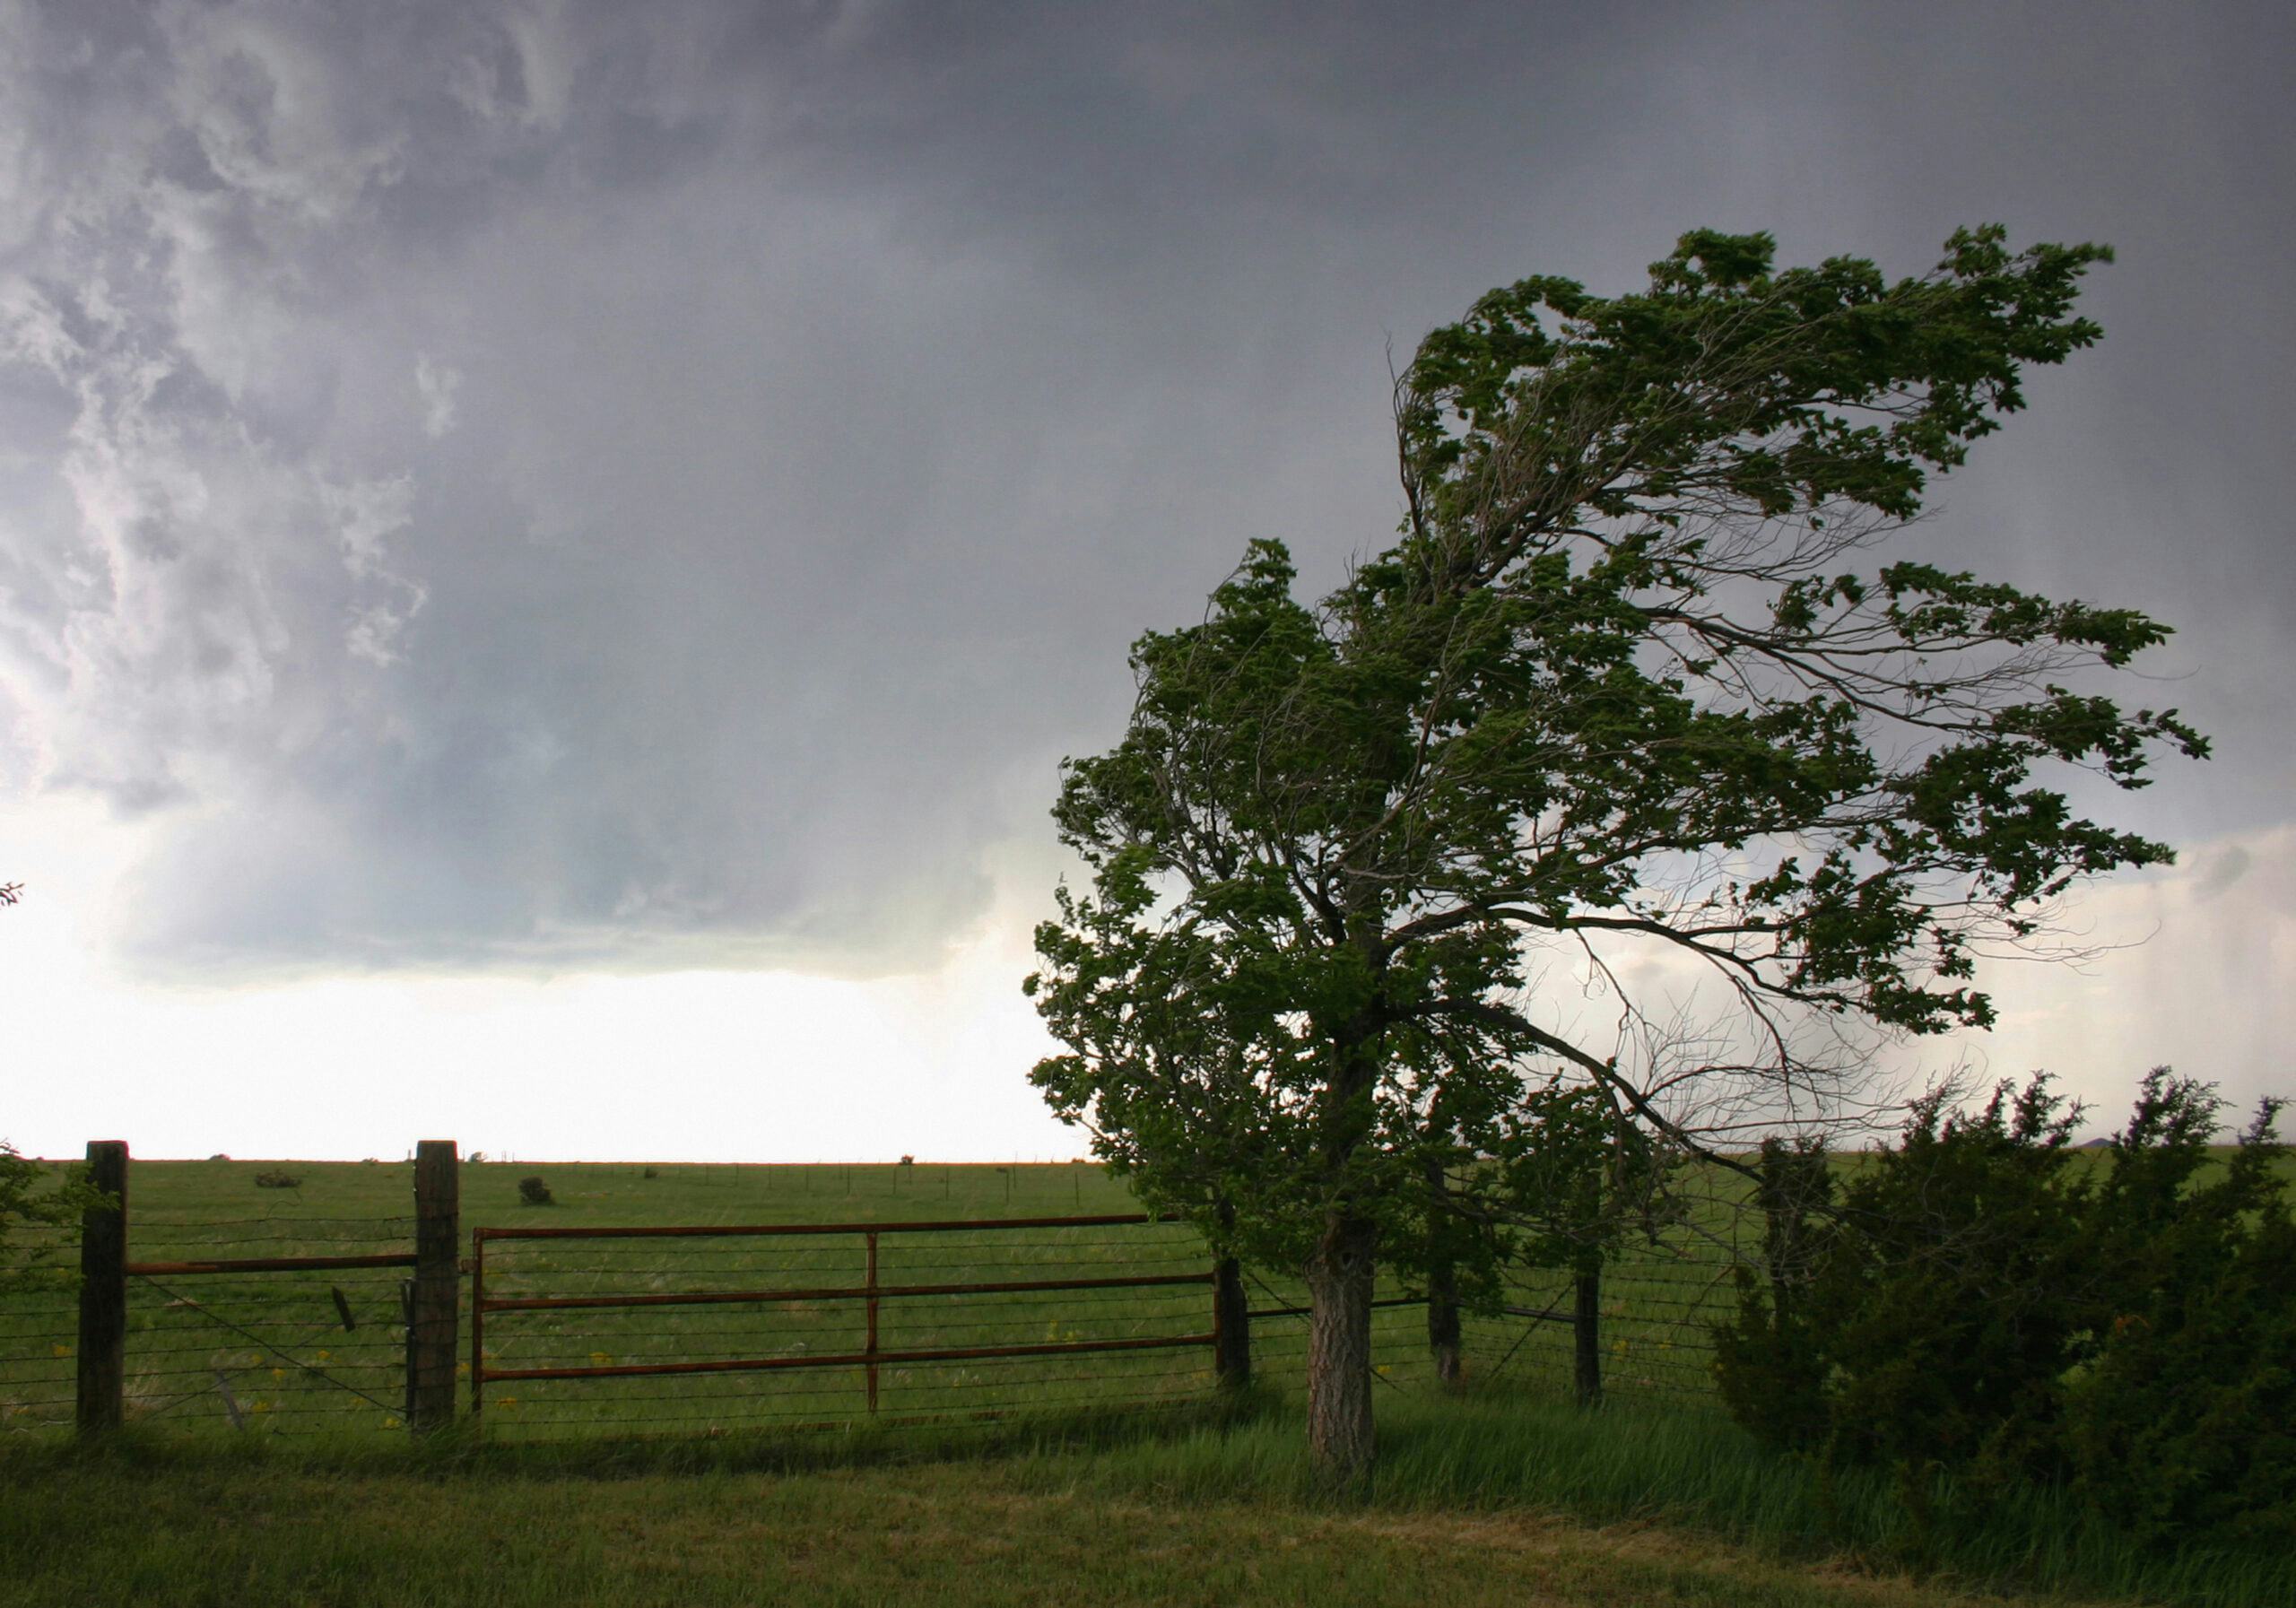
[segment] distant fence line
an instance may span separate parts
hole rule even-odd
[[[178,1220],[132,1213],[127,1144],[106,1140],[87,1147],[92,1180],[116,1204],[88,1212],[81,1228],[71,1421],[83,1435],[167,1417],[204,1400],[237,1428],[291,1429],[350,1421],[426,1434],[457,1421],[457,1382],[466,1380],[468,1421],[511,1436],[987,1419],[1039,1411],[1184,1404],[1259,1374],[1283,1381],[1304,1376],[1308,1306],[1300,1282],[1214,1261],[1199,1236],[1176,1219],[1123,1213],[874,1222],[474,1228],[463,1255],[457,1145],[429,1140],[417,1146],[410,1213],[378,1219]],[[1575,1391],[1710,1391],[1711,1322],[1727,1265],[1657,1261],[1614,1265],[1606,1282],[1515,1268],[1499,1313],[1456,1323],[1474,1377],[1568,1379]],[[0,1427],[59,1427],[62,1344],[39,1358],[32,1337],[67,1310],[55,1297],[0,1305],[1,1378]],[[1392,1386],[1435,1373],[1425,1294],[1404,1291],[1374,1301],[1376,1377]]]

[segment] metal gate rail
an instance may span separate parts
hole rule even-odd
[[[886,1365],[1219,1346],[1218,1317],[1210,1330],[1178,1334],[978,1346],[886,1349],[878,1344],[880,1303],[886,1300],[990,1294],[1213,1285],[1218,1277],[1213,1269],[1187,1273],[932,1283],[883,1283],[878,1278],[880,1240],[886,1236],[1150,1224],[1177,1218],[1131,1213],[989,1220],[708,1226],[479,1228],[473,1231],[470,1359],[471,1414],[481,1418],[488,1383],[773,1371],[831,1368],[864,1369],[867,1412],[877,1412],[880,1369]],[[852,1300],[864,1304],[865,1348],[839,1353],[542,1368],[489,1367],[483,1342],[487,1315],[509,1312],[740,1304],[768,1305]],[[487,1243],[497,1240],[789,1238],[823,1235],[859,1237],[865,1248],[865,1273],[862,1283],[799,1288],[557,1296],[489,1297],[485,1288]]]

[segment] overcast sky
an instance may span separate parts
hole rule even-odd
[[[10,1038],[0,1134],[51,1154],[117,1133],[147,1153],[396,1153],[430,1134],[535,1155],[755,1157],[1072,1154],[1022,1078],[1043,1043],[1016,987],[1060,865],[1045,816],[1061,754],[1105,748],[1122,728],[1132,636],[1191,618],[1250,536],[1282,535],[1314,585],[1393,532],[1387,364],[1492,284],[1547,272],[1623,291],[1689,227],[1772,230],[1789,261],[1848,252],[1919,273],[1960,223],[2118,248],[2087,296],[2106,341],[2030,385],[2031,408],[1951,481],[1912,547],[2050,593],[2144,608],[2178,627],[2131,701],[2177,703],[2218,742],[2209,765],[2173,767],[2115,817],[2184,847],[2184,865],[2100,891],[2082,916],[2100,943],[2152,939],[2076,973],[2002,972],[2003,1031],[1961,1047],[1998,1073],[2045,1065],[2111,1107],[2152,1060],[2218,1079],[2239,1099],[2290,1084],[2296,820],[2285,674],[2296,648],[2296,556],[2283,486],[2291,448],[2292,23],[2285,7],[787,4],[0,4],[0,877],[28,884],[0,926]]]

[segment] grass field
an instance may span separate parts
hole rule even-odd
[[[151,1275],[130,1279],[128,1418],[178,1434],[400,1432],[404,1388],[400,1269],[288,1273]],[[1095,1166],[660,1166],[483,1162],[461,1168],[461,1221],[469,1230],[909,1221],[1115,1214],[1139,1210],[1127,1190]],[[413,1236],[412,1167],[404,1162],[135,1161],[130,1180],[130,1257],[134,1262],[399,1253]],[[869,1416],[864,1369],[837,1368],[489,1384],[486,1432],[507,1439],[723,1432],[851,1422]],[[489,1370],[851,1355],[865,1347],[863,1302],[823,1299],[768,1303],[490,1313],[483,1337]],[[789,1237],[489,1240],[484,1265],[490,1299],[858,1287],[865,1278],[865,1239],[857,1234]],[[1200,1404],[1213,1387],[1206,1345],[1024,1358],[885,1363],[877,1369],[880,1420]],[[1211,1330],[1211,1290],[1202,1282],[1161,1287],[890,1298],[879,1302],[879,1346],[888,1352],[1185,1337]],[[880,1235],[878,1282],[895,1285],[1205,1274],[1211,1263],[1200,1239],[1184,1224],[1147,1224]],[[1605,1291],[1605,1360],[1614,1389],[1700,1391],[1718,1265],[1650,1258],[1621,1267]],[[76,1316],[66,1293],[35,1291],[0,1297],[0,1427],[58,1431],[70,1419]],[[1470,1324],[1470,1368],[1557,1386],[1569,1376],[1569,1325],[1512,1317]],[[1423,1379],[1428,1367],[1420,1308],[1378,1312],[1376,1350],[1382,1379],[1399,1388]],[[1255,1371],[1265,1380],[1298,1382],[1304,1371],[1304,1321],[1289,1311],[1255,1323]],[[1304,1305],[1297,1280],[1255,1269],[1248,1293],[1262,1313]],[[1524,1310],[1568,1313],[1560,1276],[1528,1274],[1511,1299]],[[554,1204],[525,1204],[519,1181],[543,1177]],[[259,1188],[257,1176],[283,1170],[300,1181],[292,1188]]]
[[[1941,1608],[2019,1589],[2053,1602],[2147,1600],[2231,1608],[2292,1601],[2296,1572],[2286,1559],[2145,1558],[2046,1496],[1953,1517],[1909,1512],[1884,1481],[1815,1490],[1810,1469],[1765,1457],[1715,1414],[1620,1404],[1591,1414],[1522,1397],[1380,1395],[1380,1473],[1367,1500],[1339,1502],[1315,1494],[1297,1415],[1279,1406],[1218,1425],[1128,1419],[1058,1435],[1007,1427],[979,1442],[838,1444],[759,1439],[521,1445],[449,1438],[420,1447],[246,1436],[226,1446],[140,1434],[94,1452],[22,1439],[0,1450],[0,1604],[1885,1604]]]
[[[1171,1507],[1131,1498],[1016,1489],[992,1469],[947,1466],[782,1479],[736,1475],[609,1481],[540,1477],[473,1484],[359,1473],[326,1477],[243,1468],[197,1482],[178,1474],[74,1469],[50,1475],[0,1519],[0,1546],[10,1558],[0,1602],[63,1608],[77,1604],[530,1604],[534,1605],[989,1604],[1942,1604],[1964,1600],[1951,1592],[1800,1566],[1641,1526],[1596,1530],[1535,1515],[1334,1514],[1253,1502]]]
[[[1962,1603],[1970,1583],[2079,1597],[2233,1605],[2296,1600],[2296,1571],[2282,1560],[2142,1555],[2049,1495],[1967,1511],[1944,1486],[1913,1500],[1889,1481],[1831,1480],[1755,1448],[1703,1392],[1700,1321],[1718,1310],[1719,1252],[1616,1267],[1604,1303],[1609,1407],[1587,1414],[1567,1404],[1569,1326],[1513,1318],[1469,1326],[1470,1394],[1456,1399],[1427,1388],[1419,1309],[1380,1314],[1380,1474],[1367,1506],[1336,1507],[1309,1480],[1297,1399],[1301,1324],[1275,1317],[1254,1324],[1260,1392],[1222,1405],[1200,1349],[884,1369],[879,1416],[868,1418],[859,1369],[494,1386],[483,1424],[415,1446],[399,1423],[398,1272],[131,1280],[128,1436],[110,1448],[76,1449],[69,1438],[74,1308],[60,1291],[0,1296],[0,1591],[2,1603],[639,1604],[952,1602]],[[466,1164],[460,1171],[465,1228],[916,1221],[1126,1213],[1135,1204],[1096,1167],[642,1167]],[[130,1184],[130,1257],[141,1261],[396,1250],[412,1234],[411,1168],[404,1163],[136,1162]],[[489,1241],[489,1293],[673,1291],[854,1282],[860,1238]],[[492,1315],[486,1336],[494,1364],[818,1352],[854,1346],[854,1302]],[[1205,1267],[1204,1247],[1178,1224],[881,1237],[881,1283]],[[1208,1328],[1208,1287],[886,1302],[879,1337],[886,1348]],[[1261,1274],[1255,1306],[1295,1304],[1297,1286]],[[522,1204],[519,1179],[544,1177],[557,1204]],[[1553,1280],[1515,1292],[1530,1308],[1561,1293]],[[259,1190],[255,1175],[282,1168],[297,1187]],[[741,1433],[801,1423],[831,1428],[804,1436]],[[1145,1398],[1170,1412],[1096,1412]]]

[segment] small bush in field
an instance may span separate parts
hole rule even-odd
[[[913,1167],[915,1159],[913,1155],[904,1154],[900,1159],[899,1166],[906,1167]]]
[[[256,1186],[262,1188],[299,1188],[302,1180],[299,1176],[277,1169],[268,1169],[256,1174],[254,1180]]]
[[[519,1181],[518,1188],[521,1201],[531,1207],[553,1204],[554,1199],[549,1186],[541,1176],[528,1176]]]
[[[648,1165],[642,1169],[642,1178],[646,1180],[653,1180],[658,1178],[658,1169],[655,1166]]]
[[[207,1159],[212,1162],[228,1162],[230,1158],[225,1153],[218,1152],[212,1155]]]

